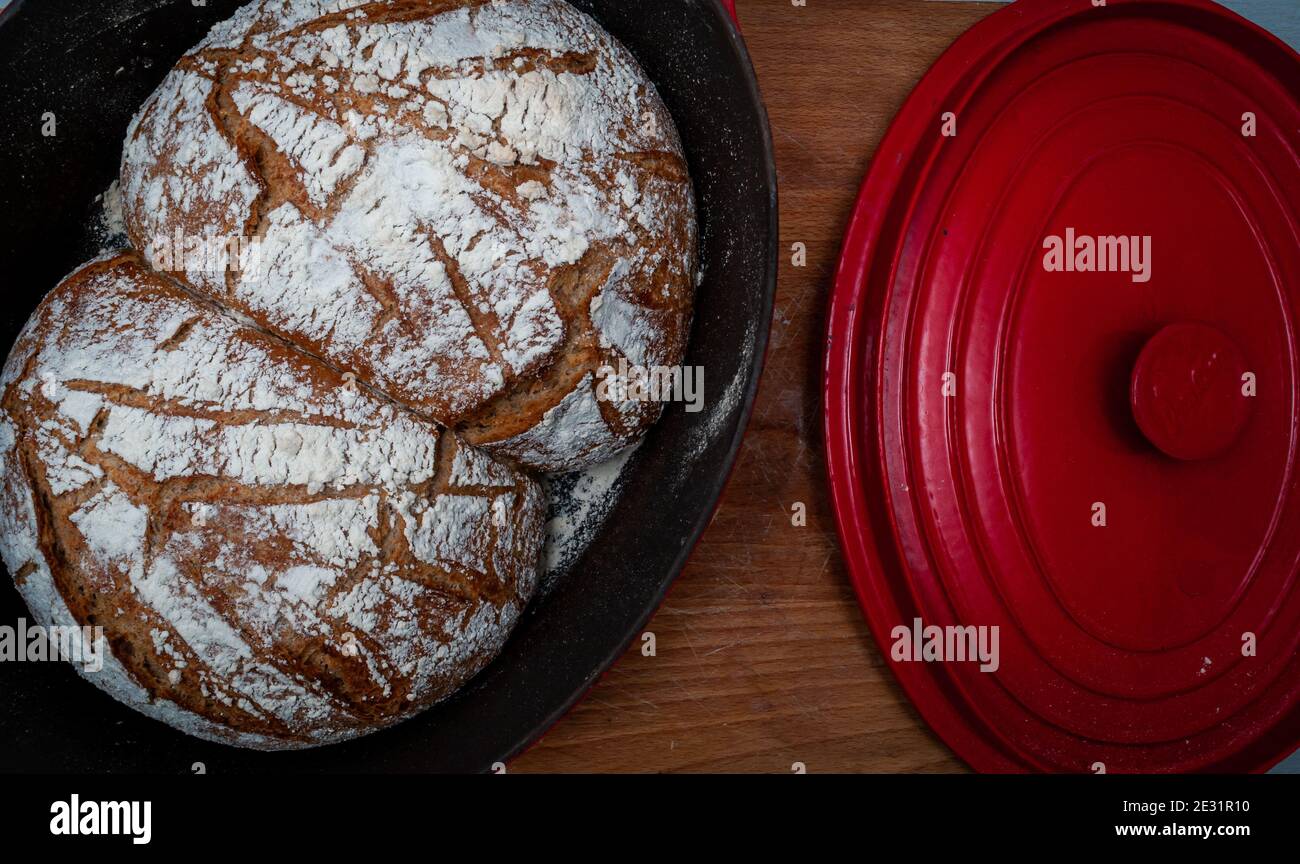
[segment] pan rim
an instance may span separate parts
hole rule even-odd
[[[744,195],[755,207],[766,206],[768,213],[748,223],[759,237],[745,251],[746,269],[754,278],[745,288],[744,320],[752,335],[747,335],[746,355],[736,371],[744,379],[734,406],[728,410],[726,426],[732,429],[710,442],[709,466],[698,486],[693,487],[692,517],[674,524],[672,541],[679,545],[670,555],[659,553],[654,567],[641,570],[636,589],[612,626],[601,630],[596,644],[576,654],[562,686],[551,686],[517,721],[502,724],[473,761],[465,760],[460,769],[426,765],[435,760],[418,758],[409,766],[388,764],[381,770],[487,770],[490,761],[479,762],[482,752],[492,752],[494,760],[509,761],[525,751],[587,695],[600,678],[618,661],[660,608],[716,512],[743,445],[744,436],[755,407],[773,325],[779,254],[779,194],[772,131],[756,74],[740,31],[724,0],[712,0],[694,5],[690,19],[709,32],[721,68],[726,70],[738,108],[739,126],[747,133],[746,180],[753,188]],[[220,747],[242,757],[231,770],[273,773],[345,770],[352,759],[343,755],[338,766],[301,764],[294,760],[272,761],[272,754]],[[0,26],[10,22],[10,14],[20,8],[36,11],[23,0],[16,0],[0,13]],[[89,767],[92,771],[133,770],[129,765]],[[476,697],[472,680],[462,694],[471,704]],[[304,752],[329,751],[331,746]],[[356,740],[378,740],[368,735]]]

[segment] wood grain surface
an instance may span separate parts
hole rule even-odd
[[[570,714],[508,768],[510,772],[657,772],[662,771],[791,772],[798,762],[810,772],[963,771],[964,765],[930,732],[892,680],[859,612],[838,549],[824,477],[820,385],[825,308],[845,225],[870,157],[894,115],[927,68],[959,34],[998,6],[933,0],[808,0],[802,8],[786,0],[738,0],[738,13],[770,114],[779,169],[782,253],[775,320],[760,393],[737,466],[712,524],[648,630],[655,634],[656,656],[645,656],[636,644]],[[807,266],[793,267],[791,249],[798,241],[807,245]],[[792,510],[798,501],[806,505],[806,526],[792,525]]]

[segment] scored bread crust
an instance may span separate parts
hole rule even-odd
[[[496,655],[534,590],[546,508],[540,484],[267,334],[174,286],[129,253],[85,265],[46,297],[21,334],[0,376],[0,553],[38,624],[104,628],[104,668],[82,674],[125,704],[201,738],[266,749],[307,747],[347,739],[398,722],[453,692]]]
[[[154,267],[171,270],[192,286],[395,399],[461,433],[467,440],[542,470],[568,470],[600,462],[636,440],[661,412],[657,402],[613,400],[597,386],[605,368],[675,366],[682,361],[691,318],[697,261],[697,234],[691,180],[671,116],[631,54],[588,17],[561,0],[256,0],[218,27],[180,62],[142,109],[128,132],[121,173],[128,235]],[[176,238],[260,238],[259,265],[242,272],[170,263],[157,251]]]

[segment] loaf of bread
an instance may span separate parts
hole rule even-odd
[[[540,470],[568,470],[602,461],[636,440],[660,414],[661,404],[628,397],[624,388],[599,386],[609,369],[671,367],[681,363],[690,325],[697,265],[697,234],[691,180],[671,116],[631,54],[584,14],[559,0],[256,0],[217,28],[179,63],[141,110],[127,134],[121,176],[129,237],[150,263],[394,399],[454,430],[471,442]],[[260,241],[257,267],[210,267],[174,254],[179,239]]]
[[[277,339],[170,284],[130,253],[92,263],[68,278],[42,302],[12,350],[0,380],[0,553],[39,625],[101,626],[109,649],[102,670],[83,674],[110,694],[140,711],[200,737],[257,748],[296,748],[342,740],[395,723],[451,693],[495,656],[534,590],[545,507],[538,483]]]

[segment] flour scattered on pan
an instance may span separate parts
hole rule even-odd
[[[101,254],[125,248],[128,244],[122,197],[118,181],[115,180],[104,193],[96,197],[95,203],[98,207],[91,220],[90,230],[93,241],[99,245],[99,250]]]
[[[683,469],[678,478],[679,482],[687,478],[695,461],[721,437],[723,432],[732,428],[736,412],[742,406],[754,360],[757,333],[755,323],[750,321],[746,334],[740,360],[730,379],[720,394],[711,389],[706,374],[705,397],[707,412],[700,422],[695,423],[689,431],[685,448],[686,457],[682,462]]]
[[[743,364],[737,370],[719,398],[710,402],[709,412],[704,422],[697,428],[691,430],[688,452],[697,455],[713,444],[725,428],[729,428],[732,416],[737,408],[741,405],[748,379],[749,367]]]
[[[610,460],[580,472],[549,475],[543,481],[550,503],[550,516],[546,528],[539,596],[545,596],[574,566],[602,528],[608,514],[620,495],[624,472],[638,445],[625,450]]]

